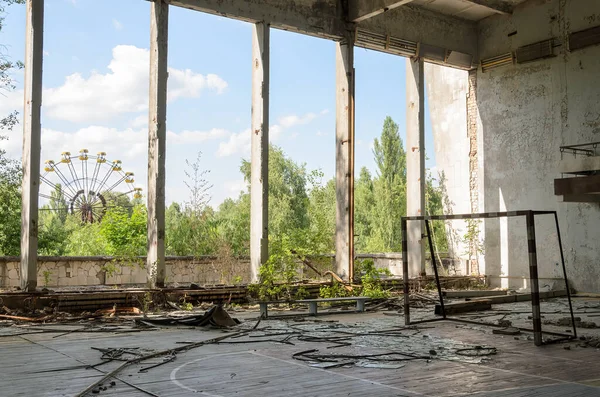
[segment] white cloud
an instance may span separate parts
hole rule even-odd
[[[118,31],[122,30],[123,28],[123,24],[118,20],[113,18],[112,21],[113,28]]]
[[[147,180],[147,129],[129,129],[120,130],[99,126],[90,126],[71,132],[66,132],[42,128],[42,147],[41,160],[43,165],[46,160],[58,161],[62,152],[69,151],[72,155],[76,155],[80,149],[87,148],[90,155],[95,155],[101,151],[107,152],[107,160],[121,160],[123,164],[123,170],[134,172],[136,181],[134,185],[139,186],[146,190]],[[21,134],[15,134],[7,141],[2,141],[0,146],[6,150],[9,157],[16,158],[21,158]],[[49,174],[48,178],[55,183],[61,182],[57,174]],[[93,174],[95,162],[89,160],[88,165],[89,176]],[[41,184],[40,189],[42,193],[49,193],[49,187],[45,184]],[[74,160],[79,175],[81,170],[79,160]],[[63,171],[66,177],[70,178],[68,170],[65,166]],[[116,190],[123,191],[124,185]]]
[[[236,197],[241,191],[245,191],[247,187],[247,182],[243,179],[237,179],[239,180],[225,181],[223,184],[226,190],[231,196]]]
[[[283,127],[281,125],[275,124],[277,125],[271,125],[269,131],[271,141],[272,140],[277,140],[283,131]]]
[[[320,113],[321,115],[325,115],[329,113],[329,109],[323,109]]]
[[[282,117],[278,120],[279,125],[284,129],[288,129],[298,125],[303,125],[309,123],[317,116],[313,113],[308,113],[300,117],[296,115],[290,115]]]
[[[8,91],[0,92],[0,117],[3,117],[12,112],[16,110],[22,115],[23,109],[23,102],[24,94],[22,90],[18,90],[14,91]],[[16,129],[19,129],[18,125]]]
[[[214,128],[209,131],[192,131],[186,130],[180,133],[175,133],[171,131],[167,131],[167,144],[194,144],[201,143],[206,141],[220,138],[225,137],[231,135],[227,130]]]
[[[100,151],[106,151],[111,159],[117,154],[120,158],[135,159],[146,154],[147,148],[147,131],[143,129],[134,130],[130,128],[122,130],[99,126],[88,126],[90,127],[81,128],[72,133],[42,128],[42,157],[54,158],[59,156],[62,151],[72,151],[75,149],[87,148],[93,155]]]
[[[217,157],[225,157],[240,153],[242,156],[246,156],[250,153],[251,145],[251,138],[250,129],[236,134],[231,134],[228,140],[220,143],[217,153]],[[269,129],[269,135],[270,141],[277,141],[281,136],[284,131],[299,125],[304,125],[309,123],[314,120],[317,116],[315,113],[308,113],[302,116],[294,115],[287,115],[279,118],[278,123],[270,126]],[[298,134],[294,133],[289,137],[292,139],[296,138]]]
[[[243,155],[247,155],[250,153],[251,139],[251,133],[250,128],[246,130],[235,134],[231,134],[228,140],[220,143],[216,154],[218,158],[219,157],[224,157],[239,153]]]
[[[104,151],[108,160],[122,160],[124,171],[132,171],[135,175],[135,186],[142,187],[144,196],[147,190],[147,168],[148,134],[147,127],[118,129],[99,126],[91,126],[68,132],[42,128],[42,166],[46,160],[60,161],[62,151],[69,151],[74,157],[82,147],[88,149],[90,155],[96,155],[99,151]],[[167,175],[168,181],[167,202],[186,200],[189,193],[181,181],[185,180],[183,160],[187,158],[191,160],[195,160],[194,145],[212,140],[222,139],[232,134],[228,130],[215,128],[207,131],[183,131],[179,133],[167,131]],[[243,180],[231,180],[221,184],[220,175],[215,174],[216,179],[208,178],[216,185],[224,186],[221,190],[215,190],[215,194],[222,191],[217,204],[227,197],[236,197],[245,187]],[[9,140],[0,141],[0,149],[5,149],[9,158],[20,159],[22,140],[20,131],[13,131]],[[204,162],[209,161],[211,157],[202,157],[202,166],[209,169],[216,165]],[[49,179],[55,183],[61,182],[57,174],[50,174]],[[45,184],[41,184],[41,192],[49,195],[50,188]],[[95,162],[88,161],[89,175],[93,174]],[[250,138],[250,130],[237,135]],[[81,162],[73,160],[79,174]],[[63,171],[68,178],[69,172],[65,166]],[[126,187],[122,185],[117,190],[122,191]],[[131,123],[142,122],[141,118]]]
[[[48,56],[51,54],[46,50],[44,50],[43,53],[44,56]]]
[[[44,103],[44,113],[51,118],[75,122],[96,122],[110,120],[116,115],[147,110],[148,104],[149,51],[133,46],[119,45],[112,50],[113,57],[108,66],[109,72],[105,74],[93,70],[87,79],[78,73],[67,76],[63,85],[59,87],[46,89],[43,93]],[[227,83],[217,75],[211,74],[205,76],[201,74],[195,73],[188,69],[184,70],[169,68],[168,99],[172,101],[178,98],[196,98],[205,90],[211,90],[221,94],[227,87]]]
[[[143,128],[147,129],[148,127],[148,115],[144,114],[138,116],[129,122],[130,127],[135,128]]]
[[[208,74],[206,77],[200,74],[194,73],[190,69],[180,70],[169,68],[168,93],[168,100],[171,101],[179,97],[183,97],[194,98],[199,96],[201,91],[205,89],[215,90],[219,95],[227,88],[228,84],[218,76],[214,74]]]

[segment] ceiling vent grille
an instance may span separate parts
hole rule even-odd
[[[553,39],[548,39],[543,41],[520,47],[516,51],[516,62],[520,64],[546,58],[555,56],[553,49]]]
[[[357,29],[355,35],[355,45],[359,47],[406,56],[415,56],[417,52],[417,44],[418,43],[391,37],[391,36],[371,32],[360,29]]]
[[[409,57],[420,56],[428,61],[471,70],[473,57],[469,54],[447,50],[441,47],[434,46],[401,39],[382,34],[371,32],[357,28],[355,32],[355,46],[388,53]]]
[[[576,32],[571,33],[569,36],[569,50],[572,51],[598,44],[600,44],[600,26],[596,26],[591,28]]]
[[[500,55],[481,60],[481,64],[482,72],[484,73],[490,70],[500,67],[508,65],[512,65],[514,62],[514,56],[512,52],[511,52]]]

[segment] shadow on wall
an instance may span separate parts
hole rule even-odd
[[[600,65],[600,47],[593,47],[565,56],[529,64],[509,66],[478,74],[478,92],[477,99],[481,123],[480,137],[482,141],[484,172],[484,202],[486,212],[509,210],[558,210],[568,274],[573,286],[579,291],[600,292],[600,226],[600,211],[594,205],[558,203],[553,191],[553,182],[560,157],[559,146],[569,143],[579,143],[597,140],[596,132],[588,122],[591,113],[600,114],[600,84],[597,78],[597,69]],[[500,274],[503,270],[511,277],[528,276],[527,238],[524,219],[489,220],[485,222],[486,274]],[[540,277],[561,277],[560,254],[553,220],[549,217],[536,217],[536,236]],[[511,283],[509,278],[507,286],[522,287],[521,281]]]

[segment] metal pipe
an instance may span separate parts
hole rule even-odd
[[[349,257],[349,261],[348,278],[350,283],[354,282],[355,252],[355,199],[354,195],[355,191],[355,68],[353,67],[354,63],[352,61],[352,75],[350,79],[350,93],[349,98],[350,106],[348,114],[349,114],[349,129],[350,141],[348,146],[349,154],[349,172],[350,176],[349,183]],[[348,50],[354,52],[354,44]],[[354,59],[353,54],[351,59]]]
[[[528,243],[529,262],[530,272],[531,296],[534,339],[534,344],[540,347],[543,343],[541,329],[541,319],[540,304],[539,287],[537,263],[537,253],[535,235],[535,220],[533,211],[529,211],[526,216],[527,237]]]
[[[408,259],[407,228],[407,221],[404,216],[401,220],[402,248],[402,255],[403,277],[404,309],[405,325],[410,325],[410,311],[409,304],[410,304],[409,289]]]
[[[573,330],[573,336],[577,338],[577,334],[573,309],[572,305],[571,296],[567,275],[562,243],[562,239],[561,237],[557,212],[555,212],[554,215],[556,226],[558,240],[562,266],[566,290],[567,294],[570,313]]]
[[[431,229],[428,220],[425,220],[426,231],[429,244],[431,257],[432,265],[434,272],[436,283],[437,288],[440,301],[440,305],[443,318],[445,319],[446,317],[445,309],[443,300],[443,296],[437,268],[432,238],[431,233]]]

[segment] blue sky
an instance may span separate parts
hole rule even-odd
[[[121,158],[125,169],[135,172],[138,186],[146,189],[148,60],[150,4],[142,0],[46,0],[45,17],[45,35],[42,160],[57,159],[62,151],[76,152],[84,146],[92,153],[106,151],[109,159]],[[167,171],[167,201],[185,201],[189,195],[184,183],[185,160],[194,161],[198,152],[202,151],[201,168],[210,170],[208,178],[212,185],[212,204],[217,205],[227,197],[235,197],[244,186],[239,167],[242,158],[248,158],[251,76],[251,24],[179,8],[170,7],[169,54],[170,77],[169,81]],[[309,169],[321,168],[328,179],[334,175],[335,153],[335,42],[272,29],[271,35],[271,90],[270,121],[272,128],[272,140],[297,162],[306,162]],[[405,62],[403,58],[357,48],[355,52],[356,84],[356,169],[366,166],[375,172],[371,146],[374,138],[379,136],[384,118],[389,114],[400,126],[401,136],[405,141]],[[0,39],[12,59],[22,59],[24,52],[25,10],[23,6],[10,6]],[[22,108],[21,74],[17,74],[18,90],[0,99],[0,112]],[[21,133],[16,131],[8,142],[1,143],[13,157],[20,157]],[[426,143],[429,168],[434,166],[433,141],[426,112]]]

